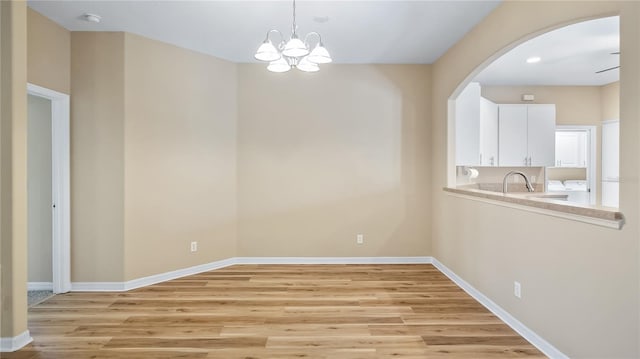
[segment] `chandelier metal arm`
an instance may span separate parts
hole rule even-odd
[[[280,48],[284,43],[284,36],[279,30],[275,29],[272,29],[268,31],[265,38],[265,42],[269,41],[270,39],[271,33],[276,33],[280,36],[280,40],[278,43],[278,48]]]

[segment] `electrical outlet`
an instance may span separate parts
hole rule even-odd
[[[514,296],[518,298],[521,298],[521,284],[519,282],[515,281],[514,282]]]
[[[531,181],[532,183],[536,183],[537,177],[538,176],[533,175],[535,176],[531,176]]]
[[[193,241],[192,243],[191,241],[190,248],[191,252],[197,252],[198,248],[198,244],[197,241]]]
[[[363,244],[364,240],[364,238],[363,234],[358,234],[357,237],[356,242],[357,240],[357,244]]]

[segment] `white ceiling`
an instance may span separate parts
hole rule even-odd
[[[253,54],[269,29],[277,28],[287,36],[291,33],[292,1],[265,0],[189,1],[138,0],[130,1],[94,1],[42,0],[29,2],[30,7],[72,31],[127,31],[239,63],[255,62]],[[377,63],[419,64],[432,63],[498,5],[500,1],[477,1],[327,0],[321,1],[297,0],[297,19],[300,36],[312,31],[319,32],[336,63],[358,64]],[[498,59],[477,76],[475,80],[484,85],[602,85],[619,80],[619,69],[596,75],[599,70],[619,65],[619,56],[609,54],[619,50],[619,17],[610,17],[575,24],[546,33],[520,45]],[[82,15],[87,12],[102,15],[102,22],[98,24],[82,21]],[[527,64],[525,60],[532,56],[540,56],[543,60],[536,64]]]
[[[543,34],[520,45],[496,60],[478,75],[475,79],[483,85],[557,85],[598,86],[618,81],[620,71],[616,69],[599,74],[594,72],[619,65],[619,56],[610,53],[619,51],[619,17],[611,17],[587,21],[568,26]],[[526,58],[538,56],[543,59],[537,64],[526,64]]]
[[[147,0],[127,1],[28,1],[30,7],[71,31],[126,31],[162,41],[239,63],[254,62],[253,54],[269,29],[276,28],[288,36],[290,32],[292,17],[292,1],[151,1]],[[297,19],[300,35],[316,30],[321,34],[324,43],[336,63],[406,63],[417,64],[432,63],[498,5],[500,1],[379,1],[315,1],[297,0]],[[94,24],[82,20],[81,16],[86,12],[101,15],[102,23]]]

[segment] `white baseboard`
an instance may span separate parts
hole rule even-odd
[[[432,257],[234,257],[234,264],[428,264],[432,263]]]
[[[510,314],[475,288],[461,278],[447,267],[434,258],[432,264],[439,270],[467,293],[493,313],[533,345],[550,358],[568,359],[568,357],[552,345],[523,324]]]
[[[125,283],[123,282],[71,282],[71,291],[80,292],[91,292],[114,291],[125,291],[124,287]]]
[[[13,337],[0,337],[0,352],[13,352],[18,350],[25,346],[33,341],[28,330],[27,330],[17,336]]]
[[[125,282],[72,282],[71,291],[84,291],[89,292],[112,291],[126,291],[179,278],[225,267],[235,264],[235,258],[231,258],[195,266],[159,274],[140,278]]]
[[[432,263],[432,257],[234,257],[227,259],[213,262],[173,271],[150,276],[136,279],[125,282],[72,282],[71,291],[125,291],[142,287],[162,282],[238,264],[427,264]]]
[[[53,289],[53,283],[51,282],[27,282],[27,287],[29,291],[40,290],[47,290],[52,291]]]
[[[227,259],[186,268],[169,272],[131,280],[124,283],[124,290],[129,290],[138,288],[162,282],[209,271],[226,267],[235,264],[234,258]]]

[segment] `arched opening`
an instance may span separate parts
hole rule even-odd
[[[470,188],[502,192],[505,174],[514,170],[522,172],[533,182],[536,192],[554,192],[560,199],[583,204],[602,204],[612,207],[618,207],[618,137],[615,130],[619,115],[619,67],[620,41],[619,16],[585,20],[538,32],[520,40],[500,51],[480,65],[456,88],[448,102],[449,156],[448,185],[452,187],[466,186]],[[507,179],[512,191],[526,191],[525,182],[518,177]]]

